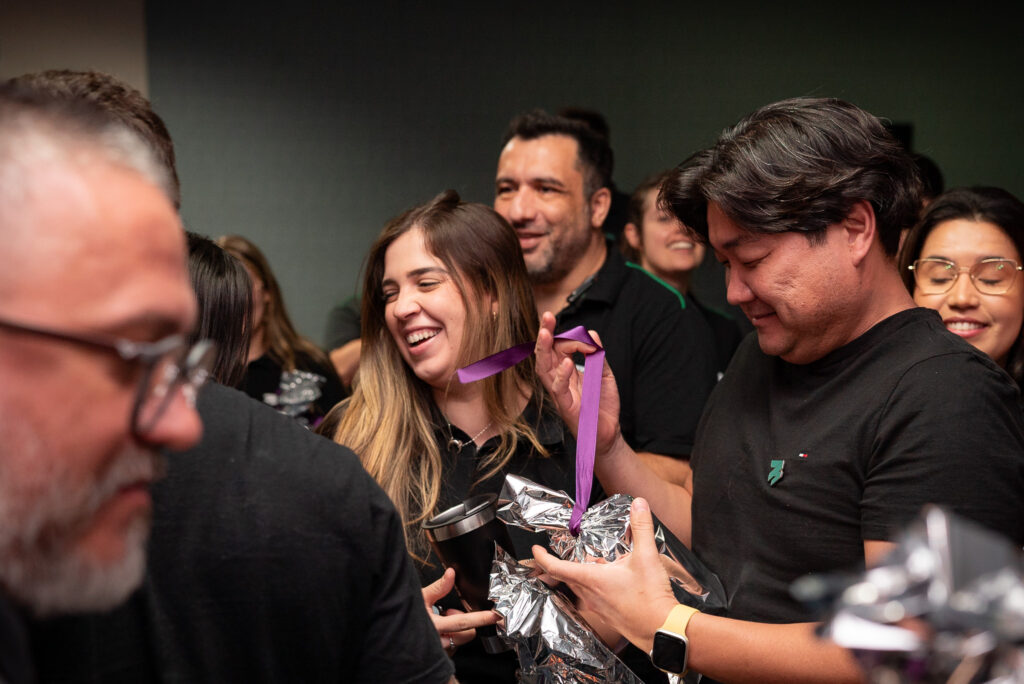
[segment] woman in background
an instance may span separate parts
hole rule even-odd
[[[218,383],[237,388],[245,372],[250,341],[251,319],[251,281],[242,263],[208,238],[191,232],[187,232],[188,266],[191,281],[198,303],[197,323],[188,341],[207,339],[215,341],[217,351],[211,375]]]
[[[1024,282],[1020,274],[1024,249],[1024,204],[1009,192],[995,187],[956,188],[944,193],[929,204],[921,220],[908,236],[902,248],[900,263],[905,284],[918,305],[937,309],[949,331],[960,336],[985,353],[1006,370],[1020,387],[1024,378],[1024,350],[1021,343],[1022,323],[1024,319]]]
[[[266,258],[252,242],[238,235],[228,235],[218,239],[218,244],[243,263],[252,281],[253,321],[247,368],[240,388],[251,396],[272,406],[309,427],[315,427],[332,407],[345,397],[345,390],[325,353],[312,342],[298,334],[288,316],[279,286]]]
[[[635,189],[629,203],[629,221],[624,228],[621,249],[628,260],[639,265],[661,283],[681,295],[700,310],[711,327],[715,338],[719,378],[725,370],[743,336],[741,329],[732,317],[698,301],[691,289],[692,275],[704,259],[706,248],[682,222],[658,205],[658,196],[663,182],[671,173],[670,169],[648,177]]]

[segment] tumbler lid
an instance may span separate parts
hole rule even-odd
[[[422,523],[422,528],[428,531],[435,541],[441,541],[463,535],[487,524],[496,517],[496,503],[498,496],[495,492],[471,497],[427,520]]]

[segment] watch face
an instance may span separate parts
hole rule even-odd
[[[651,657],[653,664],[658,668],[664,671],[676,674],[681,674],[686,670],[688,645],[685,639],[669,633],[659,631],[655,633]]]

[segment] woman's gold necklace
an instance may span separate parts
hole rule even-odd
[[[474,436],[465,442],[455,438],[452,433],[452,426],[450,422],[446,417],[449,438],[447,445],[448,450],[454,452],[460,452],[467,444],[472,443],[489,429],[493,423],[493,421],[490,422]]]

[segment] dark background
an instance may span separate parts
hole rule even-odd
[[[189,229],[214,236],[234,231],[252,239],[265,251],[283,287],[290,312],[301,331],[320,342],[328,308],[354,292],[364,252],[388,218],[448,187],[457,189],[465,199],[490,203],[501,132],[514,113],[534,107],[586,106],[603,112],[610,123],[618,186],[628,192],[648,173],[673,165],[714,140],[721,129],[762,104],[796,95],[839,96],[913,130],[913,148],[932,157],[944,171],[947,185],[994,184],[1024,196],[1024,169],[1017,157],[1024,148],[1023,83],[1024,29],[1016,10],[975,3],[751,3],[707,2],[557,3],[383,2],[351,5],[253,0],[243,3],[150,0],[146,7],[150,97],[175,137],[183,188],[183,214]],[[715,263],[702,270],[696,287],[712,304],[725,302],[720,273]]]

